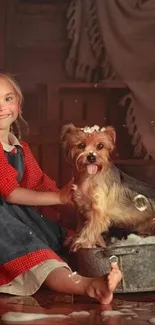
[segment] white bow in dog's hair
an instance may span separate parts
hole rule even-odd
[[[106,128],[104,127],[101,128],[97,125],[95,125],[91,127],[86,126],[83,128],[81,128],[81,131],[85,132],[83,133],[87,133],[91,134],[95,132],[105,132],[106,130]]]

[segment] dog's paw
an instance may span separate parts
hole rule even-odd
[[[71,237],[67,237],[63,243],[63,246],[66,247],[70,247],[72,245],[74,238],[74,236],[69,236]]]
[[[69,249],[73,252],[77,252],[79,249],[84,248],[93,248],[97,246],[95,245],[94,245],[88,241],[84,240],[86,241],[81,241],[81,239],[78,239],[74,241],[73,242],[71,246],[71,249]]]
[[[98,240],[96,242],[96,246],[98,246],[104,248],[107,246],[105,241],[103,237],[102,236],[101,234],[98,238]]]

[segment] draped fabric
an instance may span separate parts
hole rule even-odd
[[[95,81],[113,79],[119,79],[126,83],[130,91],[129,95],[130,101],[126,118],[126,124],[129,132],[132,137],[132,143],[135,149],[135,156],[139,156],[144,148],[144,158],[155,157],[155,0],[72,0],[68,9],[67,15],[68,23],[67,28],[70,41],[70,50],[66,62],[66,70],[69,76],[73,78],[88,81]],[[126,99],[125,97],[122,101],[123,105]]]

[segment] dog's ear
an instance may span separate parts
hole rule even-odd
[[[115,129],[111,126],[108,126],[106,129],[106,131],[108,135],[109,137],[110,135],[113,145],[114,145],[116,141],[116,133]]]
[[[65,156],[67,160],[70,160],[70,137],[72,134],[76,129],[76,127],[72,124],[67,124],[63,126],[61,130],[61,143]]]
[[[76,128],[72,123],[68,124],[67,124],[62,127],[61,132],[61,142],[63,143],[66,139],[67,135],[68,135],[73,132]]]

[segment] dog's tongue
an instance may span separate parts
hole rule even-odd
[[[88,166],[87,164],[87,170],[88,174],[96,174],[97,173],[97,169],[98,169],[97,165],[93,164],[89,164]]]

